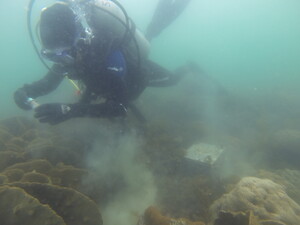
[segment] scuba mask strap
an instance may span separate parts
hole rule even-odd
[[[70,6],[71,11],[72,10],[76,17],[75,18],[77,37],[76,37],[74,42],[74,46],[76,46],[79,41],[83,41],[84,44],[89,45],[91,44],[93,37],[94,39],[94,34],[92,29],[88,23],[87,20],[87,15],[91,14],[89,12],[88,14],[90,7],[89,9],[89,4],[91,1],[80,1],[69,0],[68,2]]]
[[[76,46],[79,41],[83,41],[84,44],[89,45],[90,45],[93,38],[94,38],[94,34],[92,30],[87,21],[87,16],[90,8],[89,7],[92,0],[65,0],[61,2],[63,2],[67,3],[75,15],[76,31],[77,35],[74,41],[74,45],[76,48]]]
[[[63,2],[67,3],[71,6],[71,10],[75,13],[76,17],[76,24],[78,24],[77,33],[78,36],[76,37],[74,42],[74,46],[76,46],[79,41],[79,40],[83,40],[85,44],[90,44],[92,39],[94,38],[94,36],[92,30],[89,26],[86,19],[86,15],[83,8],[85,4],[86,9],[87,7],[87,2],[90,2],[94,0],[59,0],[56,2]],[[56,74],[58,74],[59,73],[51,69],[45,61],[43,53],[43,49],[41,53],[35,41],[31,27],[32,19],[31,20],[33,6],[36,1],[37,0],[30,0],[28,5],[27,18],[27,26],[29,34],[30,39],[35,51],[43,65],[50,71]]]

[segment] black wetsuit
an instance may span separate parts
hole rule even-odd
[[[81,81],[85,86],[80,103],[72,104],[77,106],[76,113],[72,116],[110,117],[122,116],[125,113],[117,107],[121,104],[126,110],[130,103],[138,97],[147,86],[158,87],[170,86],[177,83],[182,75],[188,71],[188,67],[184,66],[177,70],[173,73],[150,60],[145,60],[142,64],[138,65],[134,62],[126,61],[126,74],[120,76],[107,68],[105,64],[105,60],[100,60],[102,56],[99,56],[96,49],[91,48],[91,50],[85,58],[81,66],[79,65],[69,68],[56,64],[52,68],[42,79],[31,84],[26,84],[15,93],[22,92],[27,96],[31,98],[36,98],[40,96],[46,95],[57,88],[64,78],[67,71],[69,79]],[[90,104],[99,97],[105,99],[105,103],[95,104]],[[21,108],[28,109],[30,108],[26,105],[17,101],[16,102]]]
[[[117,37],[112,36],[113,32],[99,28],[94,29],[95,36],[89,44],[76,49],[80,56],[80,60],[72,66],[68,66],[59,64],[54,64],[52,68],[42,79],[31,84],[26,84],[15,92],[14,99],[18,106],[24,109],[29,109],[31,108],[27,101],[30,98],[36,98],[47,94],[56,89],[66,75],[71,79],[81,81],[85,87],[80,102],[73,104],[67,104],[67,113],[61,110],[61,104],[57,103],[40,105],[36,110],[35,116],[42,122],[48,122],[54,124],[61,122],[69,118],[82,116],[99,117],[114,117],[126,115],[127,108],[132,108],[136,113],[137,111],[131,103],[134,100],[140,95],[147,86],[158,87],[170,86],[177,83],[185,73],[191,71],[187,65],[180,68],[173,73],[155,63],[140,53],[141,47],[135,37],[135,26],[131,24],[132,34],[128,39],[120,43]],[[95,16],[91,23],[91,27],[99,27],[98,21],[103,21]],[[160,29],[166,25],[164,22],[162,26],[156,24]],[[170,17],[176,17],[177,12]],[[130,44],[137,47],[128,47]],[[110,28],[116,28],[112,24]],[[103,98],[99,104],[99,98]],[[99,15],[95,13],[91,15]],[[116,20],[118,24],[120,20]],[[122,36],[124,31],[121,31]],[[109,18],[115,19],[110,16]]]

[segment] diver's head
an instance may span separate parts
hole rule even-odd
[[[52,61],[56,63],[69,64],[74,63],[76,51],[75,47],[75,43],[77,34],[76,21],[76,16],[72,10],[67,4],[61,3],[57,3],[53,5],[42,10],[40,21],[40,36],[43,48],[41,54],[47,59]]]
[[[76,36],[76,16],[73,12],[69,7],[69,6],[63,3],[57,3],[42,10],[40,21],[40,35],[43,47],[47,49],[51,49],[67,47],[73,46]]]

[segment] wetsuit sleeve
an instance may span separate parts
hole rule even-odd
[[[52,71],[49,71],[43,78],[38,81],[34,82],[30,84],[24,84],[23,88],[29,97],[34,98],[45,95],[49,94],[51,92],[56,89],[63,79],[64,75],[60,73],[61,69],[60,65],[56,65],[52,67]]]
[[[54,65],[51,70],[44,77],[38,81],[34,82],[30,84],[26,84],[21,88],[18,89],[14,94],[14,99],[16,103],[20,108],[25,109],[30,109],[26,102],[28,98],[37,98],[37,97],[45,95],[56,89],[63,79],[64,75],[60,72],[64,70],[63,69],[62,67],[58,65]]]

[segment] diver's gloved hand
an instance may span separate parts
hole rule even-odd
[[[122,117],[126,115],[127,111],[126,107],[122,104],[115,102],[111,101],[107,101],[107,102],[99,104],[81,104],[83,103],[68,104],[54,103],[41,105],[35,108],[35,113],[34,117],[38,119],[42,123],[48,123],[54,125],[62,122],[68,119],[75,117],[81,117],[85,116],[92,117],[100,117],[107,118],[118,117]]]
[[[48,123],[52,125],[54,125],[62,122],[73,117],[72,109],[72,105],[57,103],[51,103],[49,104],[43,104],[35,108],[35,112],[34,117],[38,119],[40,123]]]
[[[28,97],[26,92],[21,88],[17,90],[14,94],[14,100],[15,102],[21,109],[28,110],[32,109],[31,105],[28,102],[29,97]]]

